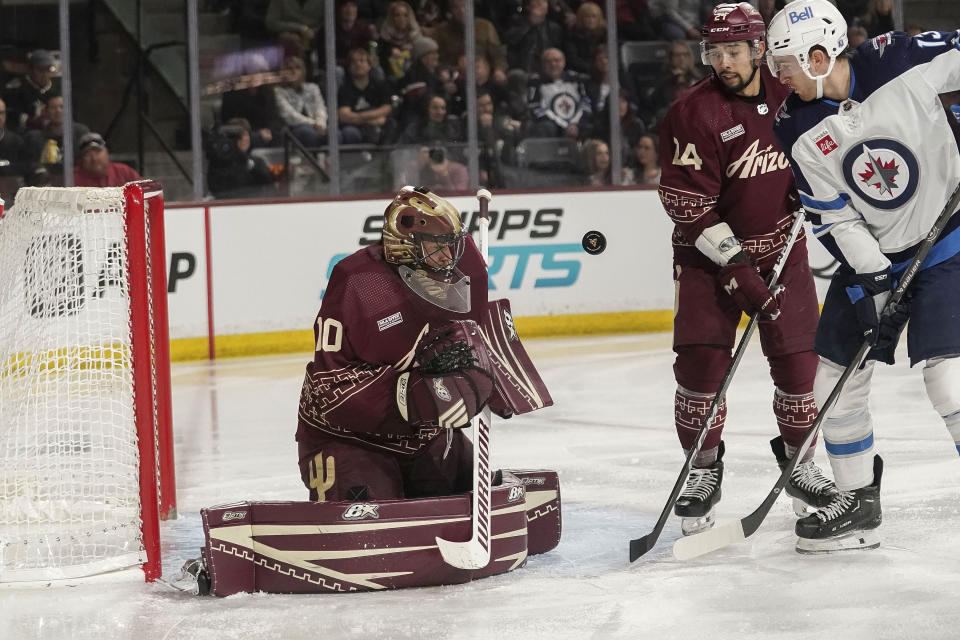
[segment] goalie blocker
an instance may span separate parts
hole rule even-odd
[[[492,540],[490,564],[480,570],[459,570],[444,562],[434,539],[461,540],[470,534],[470,494],[443,497],[369,502],[244,502],[207,508],[201,511],[205,538],[199,580],[201,593],[225,596],[242,592],[301,593],[369,591],[393,588],[456,584],[510,571],[524,565],[529,555],[543,553],[557,547],[561,533],[560,485],[555,471],[504,471],[495,473],[492,501]]]

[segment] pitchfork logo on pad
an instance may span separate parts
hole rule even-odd
[[[845,153],[842,163],[842,172],[846,183],[858,196],[875,208],[887,210],[898,209],[907,203],[916,193],[919,180],[919,165],[914,153],[901,142],[888,139],[875,139],[861,142],[856,144]]]

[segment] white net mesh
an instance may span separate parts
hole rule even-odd
[[[0,580],[30,580],[81,576],[144,562],[141,534],[137,439],[134,408],[123,188],[107,189],[23,189],[18,193],[15,206],[0,219]]]

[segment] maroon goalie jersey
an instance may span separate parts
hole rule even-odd
[[[799,199],[790,204],[788,197],[794,190],[790,166],[773,133],[774,117],[790,90],[772,76],[764,64],[759,70],[763,89],[755,99],[728,95],[714,76],[705,79],[680,96],[672,106],[661,125],[660,150],[662,169],[659,193],[664,208],[675,224],[673,239],[675,262],[709,268],[713,263],[692,245],[706,227],[724,220],[741,241],[743,248],[757,261],[777,253],[785,241],[792,214],[799,206]]]
[[[360,250],[339,262],[334,268],[314,326],[315,357],[308,365],[300,399],[297,441],[308,444],[333,436],[378,450],[413,455],[428,445],[440,432],[440,428],[422,429],[412,427],[401,419],[395,399],[397,376],[411,365],[416,342],[429,331],[450,320],[479,320],[487,304],[486,271],[480,253],[468,235],[464,254],[457,267],[470,279],[471,310],[465,314],[445,310],[421,298],[404,284],[393,266],[384,261],[382,244],[378,243]]]

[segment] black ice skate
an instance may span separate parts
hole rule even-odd
[[[724,445],[722,440],[718,448],[717,460],[709,467],[691,469],[684,488],[674,507],[675,514],[681,517],[681,528],[683,535],[691,535],[710,528],[714,525],[714,508],[721,496],[721,486],[723,471],[722,459],[724,452]]]
[[[798,464],[794,470],[785,488],[787,493],[793,500],[793,508],[796,515],[802,517],[829,505],[838,492],[837,488],[833,481],[826,477],[818,466],[812,460]],[[778,436],[769,442],[782,472],[789,462],[782,437]]]
[[[869,486],[851,491],[839,491],[828,506],[813,514],[797,521],[795,529],[798,536],[797,551],[801,553],[819,553],[855,549],[870,549],[878,547],[880,543],[877,529],[881,523],[882,518],[879,494],[883,464],[880,455],[874,455],[874,482]]]

